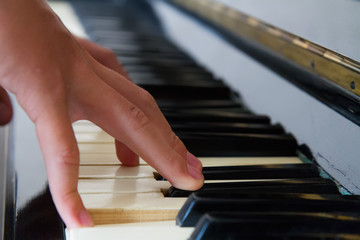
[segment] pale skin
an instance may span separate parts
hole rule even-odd
[[[201,162],[189,152],[181,141],[173,132],[150,94],[132,83],[112,52],[86,40],[74,37],[64,26],[43,0],[1,0],[0,6],[0,124],[3,125],[9,122],[12,116],[11,104],[5,89],[15,95],[17,101],[35,125],[48,176],[49,184],[53,199],[59,213],[69,228],[92,226],[92,221],[83,204],[77,190],[79,152],[71,124],[75,121],[82,119],[90,120],[114,137],[118,158],[124,165],[137,166],[139,155],[172,183],[175,187],[188,190],[195,190],[201,187],[204,181],[201,171],[202,167]]]

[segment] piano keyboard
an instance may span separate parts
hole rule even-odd
[[[116,239],[120,236],[125,239],[314,239],[359,239],[360,235],[358,228],[360,203],[357,197],[341,196],[336,185],[331,179],[321,177],[322,173],[316,165],[301,155],[296,140],[279,125],[272,125],[269,117],[254,114],[242,103],[240,97],[223,82],[212,75],[166,39],[149,5],[142,1],[129,1],[125,4],[103,1],[101,2],[75,2],[74,6],[89,37],[93,40],[113,50],[133,81],[149,91],[155,98],[169,123],[191,152],[198,156],[204,166],[205,186],[195,193],[174,188],[141,158],[139,167],[124,167],[116,158],[114,140],[98,127],[87,121],[79,121],[73,125],[80,152],[80,168],[78,189],[85,205],[97,226],[93,228],[67,229],[67,239]]]
[[[81,121],[74,124],[75,135],[78,141],[80,152],[80,162],[78,190],[81,195],[85,205],[92,216],[95,224],[127,223],[132,222],[153,221],[174,220],[178,211],[187,199],[185,198],[166,198],[163,193],[168,191],[171,186],[167,181],[156,180],[156,170],[146,164],[145,160],[140,160],[140,165],[137,167],[127,167],[120,164],[116,157],[113,140],[110,136],[94,125],[89,122]],[[298,157],[217,157],[211,158],[207,157],[199,159],[203,162],[205,176],[206,176],[205,169],[228,166],[233,170],[237,167],[243,170],[240,174],[246,174],[245,166],[253,166],[259,170],[261,166],[274,167],[284,167],[288,166],[293,168],[304,164]],[[263,181],[267,181],[270,179],[249,179],[238,176],[237,178],[229,179],[229,175],[210,180],[206,180],[205,184],[234,182]],[[275,175],[280,173],[281,169],[274,169]],[[314,176],[319,175],[314,168],[314,175],[309,176]],[[300,167],[294,171],[301,171]],[[225,174],[230,172],[226,168]],[[107,159],[103,162],[103,156]],[[247,171],[253,171],[252,168]]]

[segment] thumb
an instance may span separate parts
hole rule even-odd
[[[87,212],[82,202],[79,194],[77,190],[77,186],[79,166],[79,155],[75,138],[71,125],[66,112],[58,105],[51,107],[36,120],[36,128],[40,146],[44,156],[48,175],[49,185],[54,202],[59,213],[67,226],[71,228],[78,227],[89,226],[93,225],[91,218]]]

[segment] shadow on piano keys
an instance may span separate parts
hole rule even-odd
[[[360,200],[355,196],[340,194],[336,183],[323,172],[303,148],[299,147],[294,137],[286,132],[279,124],[273,125],[269,117],[255,114],[243,104],[238,93],[234,92],[220,79],[216,79],[206,70],[166,39],[160,25],[148,4],[142,1],[112,2],[77,2],[73,4],[89,37],[100,44],[110,48],[115,52],[134,82],[149,91],[155,98],[169,123],[191,152],[202,160],[204,166],[205,186],[195,193],[175,189],[153,169],[143,161],[135,168],[121,166],[116,157],[112,138],[90,122],[80,121],[74,124],[74,130],[79,144],[80,156],[79,191],[85,204],[97,226],[93,228],[67,229],[67,240],[90,239],[257,239],[360,239],[359,220]],[[48,190],[32,201],[17,215],[16,236],[22,239],[64,239],[63,226],[56,213]],[[30,221],[21,222],[24,215],[33,215]]]

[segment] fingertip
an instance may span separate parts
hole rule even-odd
[[[190,176],[186,179],[184,178],[180,180],[178,179],[169,183],[173,186],[179,189],[190,191],[194,191],[199,189],[203,186],[204,182],[204,179],[201,173],[200,174],[196,173],[193,175],[196,175],[196,178],[191,175],[192,174],[190,171],[192,170],[189,170]]]
[[[93,221],[90,215],[86,209],[84,208],[80,213],[79,220],[80,218],[81,227],[93,227],[94,225]]]
[[[188,165],[188,170],[191,176],[196,180],[203,180],[204,178],[203,173],[202,175],[202,171],[195,167]]]
[[[201,171],[203,167],[201,161],[199,159],[189,152],[187,152],[186,159],[187,157],[187,162],[188,166],[191,166],[195,168],[200,170]]]
[[[117,157],[122,164],[126,166],[138,166],[139,164],[139,158],[137,154],[136,154],[125,145],[123,143],[116,140],[115,141],[116,151]]]
[[[202,173],[202,170],[196,167],[189,165],[187,165],[187,171],[180,175],[182,177],[173,178],[175,177],[168,178],[170,182],[174,187],[185,190],[192,191],[200,189],[203,186],[204,182],[204,177]]]
[[[73,197],[70,198],[65,201],[59,201],[59,200],[56,195],[53,194],[53,197],[60,215],[67,227],[67,228],[71,228],[90,227],[94,226],[94,223],[90,215],[84,206],[79,195],[75,193],[75,198]]]

